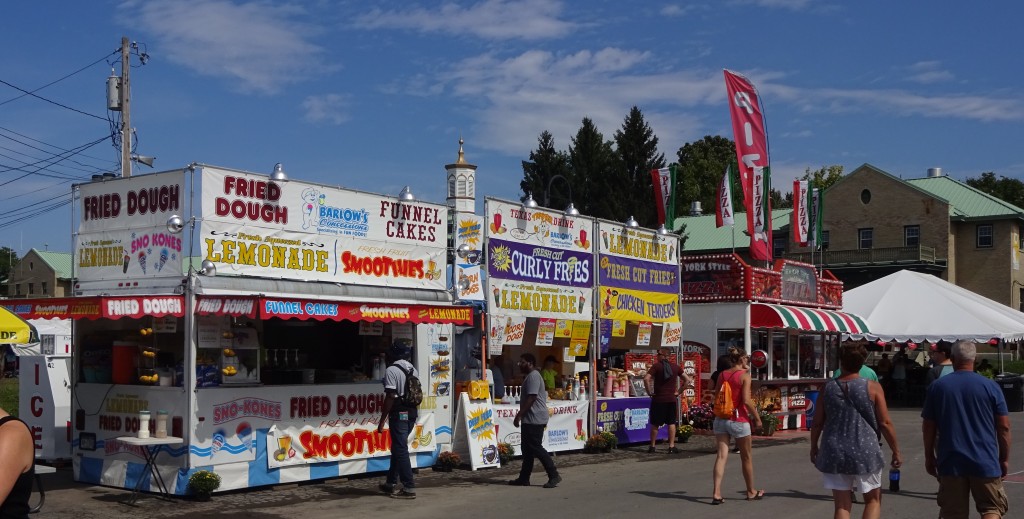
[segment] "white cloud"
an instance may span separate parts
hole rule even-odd
[[[954,75],[950,72],[941,68],[941,63],[937,61],[922,61],[914,64],[909,67],[906,73],[905,79],[915,82],[925,84],[931,84],[951,81],[955,79]]]
[[[788,9],[796,11],[804,9],[810,6],[813,2],[813,0],[736,0],[732,3],[741,4],[754,5],[767,8],[779,8]]]
[[[325,94],[327,95],[309,96],[302,102],[302,106],[305,111],[304,119],[310,122],[316,123],[320,123],[324,122],[335,125],[339,125],[349,120],[350,116],[348,112],[349,104],[349,96],[340,94]]]
[[[563,9],[562,2],[549,0],[486,0],[466,7],[452,2],[446,3],[435,9],[416,7],[400,10],[389,10],[375,9],[355,19],[356,26],[366,29],[410,29],[426,33],[471,33],[481,38],[493,40],[537,40],[564,37],[574,29],[575,24],[559,19]]]
[[[155,38],[149,48],[154,60],[165,59],[195,71],[201,75],[223,79],[239,91],[272,94],[279,92],[285,85],[302,81],[313,74],[331,70],[319,61],[324,49],[308,40],[316,36],[321,30],[297,20],[306,13],[297,4],[275,5],[263,2],[234,3],[229,1],[181,0],[166,2],[133,1],[123,3],[121,13],[134,27],[139,27]]]
[[[692,5],[683,6],[678,4],[667,4],[661,8],[660,13],[662,16],[675,17],[682,17],[693,11],[696,7]]]

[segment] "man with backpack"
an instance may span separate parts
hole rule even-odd
[[[384,379],[385,399],[382,406],[382,414],[377,429],[378,433],[383,432],[385,420],[388,424],[391,443],[391,460],[385,483],[380,484],[379,489],[390,497],[404,499],[414,499],[416,495],[408,443],[408,437],[417,420],[417,408],[422,399],[422,390],[415,367],[409,362],[412,352],[411,342],[406,339],[396,339],[387,353],[391,363],[386,370]],[[401,490],[396,486],[399,481],[403,484]]]

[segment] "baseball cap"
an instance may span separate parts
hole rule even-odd
[[[395,339],[392,344],[390,350],[391,355],[396,358],[406,358],[410,356],[412,352],[412,345],[410,340],[406,339]]]

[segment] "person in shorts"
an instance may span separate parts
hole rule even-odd
[[[760,417],[751,395],[751,377],[748,371],[744,368],[746,353],[738,348],[729,348],[729,361],[730,367],[719,374],[716,391],[720,391],[724,384],[730,384],[736,411],[733,419],[715,418],[713,425],[717,448],[717,453],[713,471],[713,506],[724,503],[721,490],[721,486],[729,453],[729,443],[731,437],[740,451],[743,476],[746,484],[746,500],[760,500],[764,495],[764,489],[755,489],[752,456],[752,435],[751,422],[756,427],[760,426]]]
[[[1008,510],[1008,502],[1002,479],[1008,475],[1011,434],[1007,403],[999,385],[974,371],[976,348],[974,342],[958,341],[952,346],[953,373],[935,380],[929,387],[921,414],[926,472],[938,478],[939,484],[937,499],[941,517],[947,519],[966,519],[969,515],[969,499],[973,496],[976,509],[983,519],[998,519],[1005,516]]]
[[[853,500],[851,491],[860,491],[864,496],[863,518],[878,518],[881,514],[881,492],[882,474],[885,466],[879,437],[884,437],[892,452],[891,467],[897,469],[902,465],[902,459],[882,388],[878,382],[861,377],[860,371],[868,354],[864,344],[851,343],[842,345],[839,356],[841,374],[838,378],[826,382],[818,398],[811,431],[810,460],[823,475],[824,487],[833,493],[835,517],[850,517]]]
[[[680,366],[670,361],[670,350],[666,348],[659,348],[657,358],[644,377],[646,389],[651,398],[649,414],[650,440],[649,453],[656,453],[656,440],[660,427],[667,426],[668,430],[668,453],[679,453],[675,446],[677,425],[679,420],[678,412],[679,406],[679,397],[684,387],[689,383],[689,378],[682,371]]]

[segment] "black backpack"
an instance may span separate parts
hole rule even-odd
[[[405,374],[406,378],[404,392],[399,398],[399,401],[402,406],[410,408],[418,408],[423,399],[423,393],[421,383],[418,377],[413,374],[413,370],[406,371],[402,366],[395,364]]]

